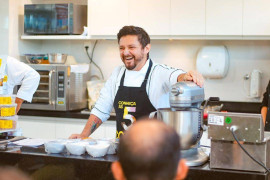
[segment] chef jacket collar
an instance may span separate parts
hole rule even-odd
[[[137,71],[135,72],[137,72],[145,74],[147,72],[149,65],[150,59],[148,59],[145,64],[142,68],[141,70]],[[130,70],[126,69],[126,71],[130,73],[134,72],[134,70]]]

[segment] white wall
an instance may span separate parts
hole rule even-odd
[[[243,80],[244,74],[250,74],[253,69],[258,69],[263,73],[262,80],[262,94],[265,89],[270,76],[270,41],[253,41],[239,40],[235,41],[195,40],[177,40],[173,41],[165,40],[153,40],[150,56],[155,62],[166,64],[173,67],[181,68],[187,71],[196,69],[196,57],[199,50],[203,45],[225,45],[228,49],[230,56],[230,64],[228,74],[224,79],[212,80],[206,80],[205,85],[205,89],[206,97],[213,96],[219,96],[221,100],[236,101],[261,101],[258,99],[251,99],[246,96],[249,86],[249,82]],[[26,47],[20,47],[21,51],[20,53],[36,53],[59,52],[67,53],[73,55],[78,62],[85,63],[89,62],[84,49],[84,44],[90,44],[90,53],[94,41],[73,41],[60,40],[44,41],[34,41],[32,44],[36,43],[37,46],[33,49]],[[94,53],[94,61],[102,68],[105,78],[107,79],[115,66],[122,65],[119,55],[117,41],[115,40],[99,40]],[[25,41],[31,44],[30,40],[23,40]]]
[[[168,65],[186,70],[195,70],[196,66],[196,56],[200,48],[204,45],[223,45],[227,46],[230,56],[230,65],[228,74],[224,79],[214,80],[206,80],[205,85],[205,89],[206,97],[213,96],[219,96],[221,100],[234,101],[260,101],[260,99],[251,99],[247,97],[248,82],[244,83],[243,76],[251,73],[252,69],[258,69],[263,73],[262,80],[262,93],[264,92],[269,79],[270,79],[270,73],[269,69],[270,65],[270,41],[232,40],[172,40],[151,40],[152,48],[150,55],[153,60],[159,63],[163,63]],[[20,40],[20,36],[23,32],[23,3],[20,3],[16,0],[10,0],[10,8],[12,7],[12,13],[10,12],[10,25],[10,41],[9,54],[22,60],[24,59],[20,56],[26,53],[39,53],[60,52],[69,54],[74,56],[78,62],[85,63],[89,62],[84,49],[85,44],[89,45],[91,51],[94,41],[78,40]],[[94,60],[102,69],[106,79],[108,78],[114,67],[120,65],[121,61],[119,57],[117,41],[115,40],[99,40],[94,53]],[[18,16],[11,15],[16,11],[20,15]],[[94,72],[96,70],[92,68]]]
[[[9,5],[8,1],[2,1],[4,0],[0,1],[0,20],[1,24],[0,29],[0,54],[7,54],[8,52],[8,34],[9,18],[8,14],[9,12]]]

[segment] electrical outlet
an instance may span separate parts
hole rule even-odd
[[[85,41],[84,44],[84,49],[87,45],[89,48],[92,48],[93,44],[91,41]]]

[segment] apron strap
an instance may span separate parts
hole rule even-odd
[[[151,59],[150,58],[149,66],[147,72],[145,76],[145,78],[141,86],[142,88],[146,88],[147,81],[151,70],[152,64],[153,64]]]
[[[126,70],[125,68],[123,75],[122,75],[120,83],[120,87],[124,86],[123,85],[125,74]]]

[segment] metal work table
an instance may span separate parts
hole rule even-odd
[[[102,158],[94,158],[88,155],[78,156],[63,154],[51,154],[49,155],[44,152],[44,147],[42,146],[38,148],[25,148],[14,150],[10,152],[0,152],[0,165],[9,165],[18,167],[25,172],[31,175],[35,179],[44,179],[48,178],[55,179],[75,179],[113,179],[112,172],[111,174],[110,166],[112,162],[118,159],[116,155],[107,155]],[[198,167],[190,167],[187,179],[193,180],[197,179],[204,180],[237,180],[241,179],[252,180],[270,180],[270,177],[268,173],[249,172],[241,171],[237,171],[217,169],[209,169],[209,162],[203,165]]]

